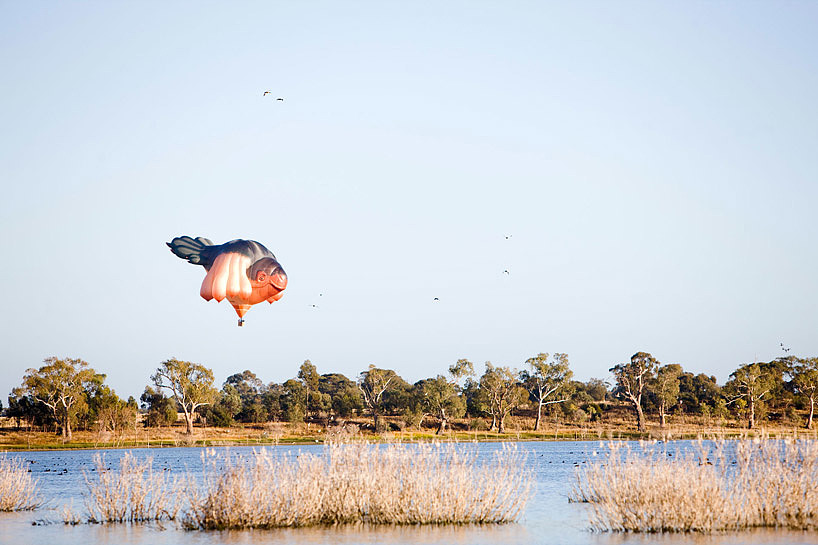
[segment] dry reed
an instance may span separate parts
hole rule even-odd
[[[42,501],[36,493],[36,483],[19,459],[0,458],[0,511],[32,510],[42,505]]]
[[[106,468],[103,457],[99,455],[94,456],[95,473],[91,476],[85,472],[85,479],[88,492],[85,499],[89,522],[140,522],[170,520],[175,519],[180,507],[178,482],[163,472],[153,472],[151,457],[139,461],[130,453],[125,453],[120,462],[118,471],[112,471]],[[76,523],[77,516],[67,511],[63,519],[68,523]]]
[[[818,442],[811,440],[763,440],[717,441],[709,445],[700,441],[695,450],[684,455],[655,446],[636,451],[620,444],[614,444],[607,459],[577,472],[577,479],[571,500],[589,502],[591,528],[598,531],[643,532],[704,532],[765,527],[805,530],[818,528]]]
[[[84,522],[83,518],[76,512],[73,509],[73,501],[71,505],[63,505],[62,511],[61,513],[64,524],[69,525],[78,525]]]
[[[189,504],[182,523],[188,529],[264,528],[356,523],[383,524],[450,524],[511,522],[519,517],[530,494],[531,473],[526,468],[524,456],[513,447],[506,446],[483,464],[476,463],[476,450],[453,445],[429,444],[414,445],[392,444],[381,446],[358,443],[341,444],[329,443],[321,455],[303,453],[297,456],[275,456],[268,450],[256,451],[248,459],[218,457],[213,450],[202,456],[206,474],[200,487],[191,480],[185,490]]]

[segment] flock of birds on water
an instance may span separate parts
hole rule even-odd
[[[262,97],[273,96],[272,90],[265,90],[262,95]],[[502,274],[510,276],[510,272],[508,268],[507,268],[502,271]],[[503,235],[505,240],[509,240],[512,238],[512,234]],[[282,102],[284,101],[284,97],[277,97],[274,101]],[[310,308],[316,309],[320,308],[318,304],[313,303]],[[440,298],[435,296],[433,299],[434,302],[439,302]],[[323,294],[319,292],[319,297],[323,297]]]

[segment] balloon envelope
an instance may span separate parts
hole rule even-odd
[[[237,239],[217,246],[207,238],[183,236],[175,238],[167,244],[174,254],[190,263],[204,267],[206,274],[200,289],[200,296],[208,301],[214,299],[219,302],[226,299],[231,303],[239,317],[239,325],[242,325],[244,316],[250,307],[263,301],[274,302],[281,298],[288,281],[287,275],[273,253],[260,243],[250,240]]]

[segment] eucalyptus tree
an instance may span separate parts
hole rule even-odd
[[[225,382],[220,393],[218,404],[223,411],[232,419],[241,412],[244,406],[244,401],[238,388],[233,384],[229,382]]]
[[[282,384],[279,400],[280,407],[286,421],[291,422],[304,422],[307,411],[306,407],[307,391],[302,381],[295,379],[289,379]]]
[[[630,362],[619,364],[609,369],[616,379],[617,386],[614,392],[617,396],[631,403],[637,414],[638,431],[642,432],[646,431],[644,412],[642,406],[642,398],[648,383],[653,377],[659,363],[651,354],[644,352],[638,352],[631,357]]]
[[[689,372],[683,372],[679,378],[679,394],[677,402],[682,409],[688,413],[701,412],[705,407],[709,407],[709,410],[715,411],[719,400],[723,399],[721,388],[717,383],[716,378],[702,373],[695,375]]]
[[[345,418],[363,409],[362,395],[355,382],[351,380],[344,375],[339,373],[322,374],[319,380],[318,389],[321,394],[328,397],[333,416],[337,416]]]
[[[668,409],[676,404],[678,400],[680,389],[680,378],[683,372],[682,366],[675,364],[668,364],[659,368],[655,377],[651,382],[649,386],[651,391],[655,397],[660,419],[660,427],[664,428],[666,424],[666,416]]]
[[[184,414],[187,434],[193,434],[193,413],[199,407],[211,404],[216,400],[218,392],[214,386],[214,376],[212,370],[200,364],[172,358],[161,363],[156,372],[151,378],[158,389],[166,389],[171,392],[177,404]]]
[[[165,396],[163,392],[158,389],[154,390],[151,386],[146,386],[144,391],[140,398],[142,411],[145,411],[145,418],[143,422],[145,427],[155,427],[170,426],[177,420],[177,412],[175,400]]]
[[[403,381],[393,370],[377,368],[376,366],[371,364],[367,370],[360,373],[357,383],[358,387],[361,392],[364,404],[371,412],[373,417],[373,423],[376,431],[380,430],[381,423],[380,419],[384,406],[384,395],[392,388]]]
[[[286,395],[286,388],[281,384],[271,382],[265,386],[261,399],[261,402],[267,419],[272,421],[283,420],[286,416],[284,399]]]
[[[534,426],[534,431],[538,431],[540,427],[542,407],[548,405],[562,403],[569,400],[571,395],[570,388],[573,373],[569,368],[568,355],[563,353],[555,353],[549,361],[549,353],[541,353],[525,361],[529,368],[520,372],[520,380],[529,393],[531,399],[537,406],[537,414]]]
[[[610,384],[602,379],[596,378],[590,378],[584,385],[584,389],[595,402],[600,402],[604,401],[609,392]]]
[[[744,364],[731,374],[729,379],[724,388],[724,392],[728,399],[730,404],[741,403],[748,409],[748,429],[755,429],[755,419],[757,406],[765,400],[769,398],[771,390],[775,387],[775,377],[767,371],[761,363]]]
[[[809,413],[805,427],[812,430],[815,407],[815,403],[818,398],[818,358],[812,357],[810,358],[791,358],[791,365],[790,374],[792,378],[792,385],[797,393],[807,398],[809,405]]]
[[[72,439],[71,421],[78,409],[86,405],[86,390],[96,382],[101,382],[100,377],[104,379],[104,375],[98,375],[88,363],[80,359],[50,357],[44,360],[45,365],[37,369],[28,369],[23,379],[23,391],[29,396],[50,409],[54,418],[61,430],[62,437],[68,441]]]
[[[304,386],[304,393],[305,397],[304,404],[306,412],[305,417],[309,420],[309,412],[317,413],[324,409],[329,409],[329,400],[325,403],[322,395],[319,389],[320,376],[315,365],[308,359],[303,362],[299,369],[298,378]]]
[[[224,410],[241,422],[251,422],[256,423],[266,420],[267,410],[264,405],[264,395],[267,387],[252,371],[247,370],[234,374],[228,377],[223,385],[221,398],[219,403]],[[236,395],[239,400],[239,405],[236,409]]]
[[[518,383],[519,372],[509,367],[495,367],[490,362],[486,362],[486,369],[479,382],[481,395],[484,399],[492,418],[491,430],[497,429],[499,433],[505,433],[505,419],[511,411],[526,401],[529,393]]]
[[[86,430],[93,424],[99,425],[100,429],[117,433],[129,428],[134,429],[136,425],[138,408],[134,399],[130,398],[128,402],[122,399],[108,386],[99,381],[86,394],[88,409],[85,419]],[[101,378],[102,374],[97,376]]]
[[[462,417],[466,410],[465,400],[460,394],[459,380],[473,375],[473,364],[465,359],[461,359],[449,367],[449,376],[439,375],[437,377],[421,380],[413,386],[422,411],[433,415],[438,419],[439,423],[436,434],[444,433],[450,418],[457,418]]]

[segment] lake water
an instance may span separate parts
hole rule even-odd
[[[536,489],[519,523],[495,526],[387,527],[367,527],[363,526],[296,529],[227,531],[219,532],[185,531],[172,522],[163,526],[118,524],[66,526],[61,521],[61,507],[72,502],[75,511],[84,513],[83,494],[86,488],[82,472],[93,467],[93,458],[99,451],[65,451],[10,453],[5,456],[22,459],[31,470],[42,496],[49,499],[49,506],[32,512],[0,513],[0,544],[61,545],[104,543],[156,545],[165,544],[339,544],[418,545],[449,544],[477,545],[482,544],[616,544],[717,545],[740,544],[818,544],[818,532],[760,531],[706,535],[662,535],[602,534],[589,532],[585,505],[568,502],[576,468],[605,455],[605,447],[597,442],[523,442],[517,447],[527,453],[528,461],[535,471]],[[153,457],[153,468],[180,472],[201,469],[201,448],[130,449],[137,458]],[[322,452],[322,445],[266,447],[283,452]],[[495,442],[466,446],[478,449],[478,456],[485,456],[503,447]],[[109,450],[103,452],[109,466],[116,469],[124,450]],[[248,447],[231,447],[231,454],[253,450]],[[686,442],[678,442],[676,446],[685,450]]]

